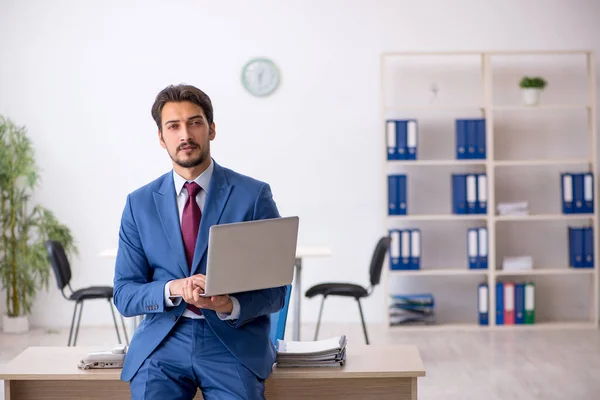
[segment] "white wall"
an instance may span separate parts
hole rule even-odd
[[[385,230],[382,218],[385,190],[381,176],[383,135],[379,133],[379,54],[384,51],[544,49],[600,49],[599,3],[594,1],[398,1],[198,1],[0,1],[0,113],[29,128],[43,173],[43,185],[34,198],[56,212],[59,218],[73,229],[82,255],[73,262],[73,287],[97,284],[112,284],[113,263],[97,257],[98,252],[116,245],[120,217],[126,194],[170,169],[170,161],[156,140],[156,128],[149,114],[155,94],[167,84],[186,82],[204,89],[213,99],[217,131],[212,154],[221,164],[270,182],[282,214],[301,216],[300,245],[328,245],[334,253],[331,258],[305,260],[304,289],[317,282],[340,279],[366,284],[368,263],[376,240]],[[268,56],[280,66],[284,81],[275,95],[261,100],[247,95],[240,83],[241,66],[253,56]],[[40,294],[31,318],[34,325],[48,327],[69,326],[72,306],[61,298],[52,281],[51,291]],[[357,311],[351,301],[330,300],[325,308],[325,321],[357,321]],[[87,304],[82,322],[87,325],[111,323],[106,304]],[[376,322],[384,320],[383,293],[380,287],[364,306],[368,321]],[[315,321],[319,300],[303,300],[303,321]]]

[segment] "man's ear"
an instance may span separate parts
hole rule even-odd
[[[209,134],[209,138],[211,141],[214,140],[214,139],[216,135],[216,126],[214,122],[213,122],[210,127]]]
[[[164,141],[163,135],[160,129],[158,131],[158,135],[159,143],[160,143],[162,147],[166,149],[166,143]]]

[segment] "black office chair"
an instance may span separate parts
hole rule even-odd
[[[323,295],[318,319],[315,334],[314,340],[317,340],[324,303],[327,296],[337,296],[354,297],[357,301],[366,343],[368,346],[369,342],[360,299],[369,296],[372,292],[375,286],[380,283],[381,272],[385,257],[390,245],[391,237],[383,237],[379,239],[372,256],[369,273],[370,275],[370,286],[367,288],[356,284],[346,283],[324,283],[313,286],[306,291],[306,297],[311,298],[317,295]]]
[[[121,344],[121,339],[112,303],[113,293],[113,287],[109,286],[95,286],[83,288],[74,292],[70,285],[71,275],[71,267],[62,244],[56,241],[48,240],[45,244],[50,261],[56,278],[57,284],[64,298],[71,301],[75,301],[75,306],[72,319],[68,342],[68,346],[71,346],[75,318],[79,306],[79,314],[73,342],[73,346],[76,345],[84,301],[94,299],[107,299],[111,310],[119,344]],[[128,346],[129,342],[123,318],[121,314],[121,318],[125,339]],[[65,294],[64,289],[67,285],[72,293],[67,297]]]

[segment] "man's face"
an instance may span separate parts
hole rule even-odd
[[[194,103],[187,101],[181,102],[170,102],[166,103],[162,110],[162,134],[159,130],[159,140],[162,147],[166,149],[173,161],[180,166],[184,168],[192,168],[201,164],[210,157],[210,141],[214,139],[215,135],[215,130],[214,123],[209,126],[202,108]]]

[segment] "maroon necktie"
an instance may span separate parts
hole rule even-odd
[[[191,271],[198,233],[202,214],[197,202],[196,197],[202,188],[197,183],[193,182],[186,182],[184,186],[187,190],[188,194],[188,198],[183,210],[181,228],[189,270]],[[186,308],[201,316],[201,311],[195,306],[188,304]]]

